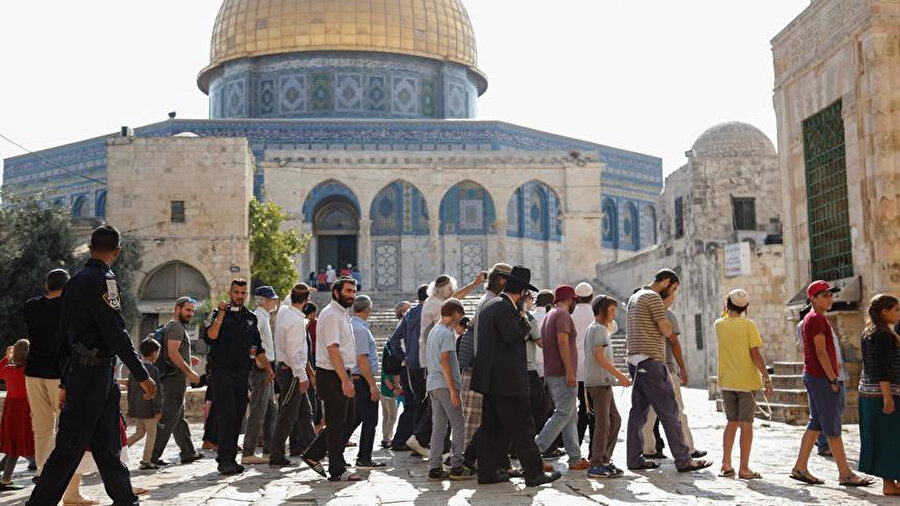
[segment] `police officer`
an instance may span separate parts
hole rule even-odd
[[[116,357],[122,360],[139,382],[147,400],[156,396],[156,385],[150,378],[134,348],[121,313],[120,290],[111,267],[120,253],[120,233],[114,228],[105,224],[92,233],[90,244],[90,258],[83,269],[70,279],[63,292],[58,338],[61,343],[61,360],[65,365],[62,372],[60,398],[62,408],[59,419],[56,445],[44,467],[41,479],[33,491],[28,504],[38,506],[58,504],[87,447],[91,450],[108,494],[116,506],[139,504],[132,488],[128,471],[121,461],[119,389],[114,376]]]
[[[248,291],[246,280],[238,278],[232,281],[229,291],[230,302],[222,301],[213,312],[206,333],[211,344],[210,357],[212,369],[213,404],[216,410],[218,442],[217,460],[219,474],[230,475],[242,473],[245,469],[236,462],[238,432],[247,406],[251,363],[254,358],[259,368],[265,369],[269,383],[273,382],[274,374],[261,342],[257,316],[244,306]]]

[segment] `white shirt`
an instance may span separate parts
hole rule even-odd
[[[257,307],[254,312],[258,320],[258,327],[263,348],[266,354],[266,358],[271,362],[276,362],[277,352],[274,345],[273,336],[270,321],[271,316],[270,312],[261,307]]]
[[[577,362],[576,375],[577,381],[584,382],[585,341],[588,327],[595,321],[591,304],[579,303],[576,306],[571,316],[577,333],[576,343],[577,355]]]
[[[427,348],[427,338],[430,331],[441,319],[441,308],[445,300],[432,295],[427,298],[422,307],[420,324],[419,349],[419,355],[420,363],[423,367],[427,362],[426,354]]]
[[[328,370],[335,370],[328,352],[328,347],[337,344],[339,348],[345,369],[352,370],[356,365],[356,351],[355,340],[351,324],[351,316],[348,309],[344,308],[333,299],[321,312],[318,318],[316,348],[316,366]]]
[[[300,310],[293,306],[282,306],[277,316],[274,334],[274,349],[281,362],[291,368],[293,376],[302,381],[308,381],[308,376],[306,370],[308,359],[308,353],[306,335],[306,318]]]

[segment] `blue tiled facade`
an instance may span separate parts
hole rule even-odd
[[[422,194],[416,186],[405,181],[395,181],[385,187],[377,194],[372,203],[369,215],[372,221],[371,236],[429,235],[427,204]]]
[[[562,238],[562,233],[560,201],[555,191],[545,184],[535,181],[530,181],[516,189],[507,205],[507,236],[559,242]]]

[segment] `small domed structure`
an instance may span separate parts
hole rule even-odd
[[[691,148],[693,157],[727,158],[737,157],[776,156],[776,150],[771,140],[760,130],[755,126],[741,122],[734,121],[721,123],[710,128],[700,135]]]

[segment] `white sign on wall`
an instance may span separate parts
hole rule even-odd
[[[727,278],[750,275],[751,271],[751,257],[750,244],[746,242],[730,244],[725,246],[725,274]]]

